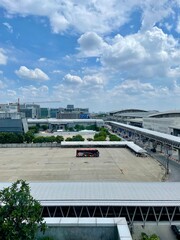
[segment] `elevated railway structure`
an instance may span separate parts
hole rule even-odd
[[[172,153],[173,148],[174,149],[178,150],[178,160],[180,163],[180,137],[174,136],[167,134],[158,132],[133,126],[116,122],[111,121],[107,121],[106,124],[110,125],[112,128],[112,130],[119,134],[123,137],[129,139],[133,141],[142,143],[155,151],[158,145],[160,146],[160,150],[165,152],[167,156],[167,157],[171,157]]]
[[[66,217],[77,218],[83,217],[90,218],[114,218],[125,217],[127,222],[131,226],[135,224],[146,225],[147,223],[156,224],[165,224],[169,225],[176,224],[180,224],[180,183],[176,182],[172,183],[168,182],[159,183],[159,182],[152,183],[132,182],[31,182],[30,185],[32,196],[40,202],[42,206],[42,216],[46,218],[68,218]],[[10,185],[10,183],[4,183],[0,182],[0,189],[1,189]]]

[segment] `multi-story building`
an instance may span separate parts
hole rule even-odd
[[[40,118],[41,111],[40,110],[40,105],[34,104],[20,104],[20,108],[19,110],[20,112],[24,112],[27,119],[28,118]]]
[[[67,108],[60,109],[57,116],[58,119],[89,119],[90,117],[89,113],[89,109],[87,108],[74,108],[74,105],[67,105]]]

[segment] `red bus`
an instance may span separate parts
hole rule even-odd
[[[99,151],[96,149],[89,148],[85,149],[86,148],[82,149],[77,149],[76,152],[76,157],[99,157]]]

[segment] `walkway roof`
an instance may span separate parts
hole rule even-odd
[[[137,145],[130,141],[71,141],[69,142],[61,142],[61,146],[64,147],[99,147],[109,147],[107,146],[116,147],[128,147],[134,151],[134,152],[139,153],[146,153],[146,150],[143,149]]]
[[[163,182],[165,183],[158,182],[154,183],[132,182],[31,182],[30,185],[31,189],[31,193],[34,198],[40,201],[43,206],[110,206],[180,206],[180,182]],[[0,182],[0,190],[10,185],[10,183],[4,183]]]
[[[159,132],[146,129],[133,126],[129,125],[116,122],[111,121],[107,121],[110,123],[116,125],[114,126],[124,127],[122,128],[130,129],[138,133],[138,132],[144,134],[151,136],[152,138],[155,137],[153,138],[158,138],[160,142],[160,139],[177,144],[179,147],[180,145],[180,137],[178,137],[171,135],[163,133],[161,133]]]

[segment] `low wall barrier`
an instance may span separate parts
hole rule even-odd
[[[57,147],[61,147],[61,143],[21,143],[19,144],[0,144],[0,148],[44,148],[42,147],[46,148],[50,147],[51,148]]]

